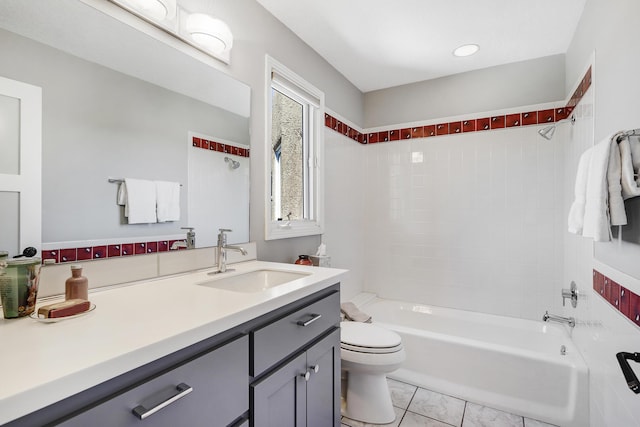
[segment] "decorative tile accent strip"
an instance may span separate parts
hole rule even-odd
[[[250,157],[250,149],[242,147],[238,147],[231,144],[226,143],[222,143],[194,136],[192,139],[192,147],[199,148],[207,150],[220,152],[232,155],[243,157]]]
[[[100,259],[136,255],[169,251],[173,244],[180,241],[185,242],[185,239],[171,240],[116,244],[77,248],[67,248],[42,251],[42,260],[53,260],[57,263],[61,263],[78,261],[96,259]],[[187,248],[180,247],[173,250],[182,250]]]
[[[640,326],[640,296],[630,291],[614,281],[593,269],[593,290],[598,294],[622,315],[626,317],[638,326]]]
[[[407,139],[428,137],[508,128],[557,122],[569,117],[575,107],[580,101],[592,83],[592,75],[590,67],[570,99],[564,107],[536,111],[518,112],[497,116],[464,120],[455,122],[429,125],[364,134],[348,126],[329,114],[325,114],[325,126],[334,130],[361,144],[369,144]]]

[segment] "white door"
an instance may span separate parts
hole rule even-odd
[[[16,255],[29,245],[41,250],[41,174],[42,152],[41,144],[42,134],[42,90],[38,87],[6,78],[0,77],[0,251],[9,251],[10,255]]]

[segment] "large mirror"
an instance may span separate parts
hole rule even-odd
[[[91,247],[131,242],[156,242],[186,236],[183,227],[196,227],[196,246],[213,245],[218,228],[233,228],[229,242],[249,241],[249,130],[250,88],[215,68],[216,61],[129,15],[110,2],[98,0],[1,0],[0,5],[0,76],[42,88],[42,249]],[[176,182],[181,184],[179,220],[159,223],[128,224],[122,207],[117,204],[118,184],[110,180],[126,178]],[[1,249],[19,250],[3,240]],[[116,19],[118,12],[126,19]]]

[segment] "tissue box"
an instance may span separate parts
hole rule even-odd
[[[325,267],[330,267],[330,256],[321,256],[309,255],[309,258],[312,262],[314,266]]]

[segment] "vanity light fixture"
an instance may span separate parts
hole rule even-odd
[[[478,52],[480,48],[479,45],[475,44],[466,44],[461,46],[460,46],[453,51],[453,55],[457,57],[465,57],[470,56]]]
[[[215,54],[221,54],[231,49],[233,41],[233,36],[228,26],[224,22],[209,15],[201,13],[194,13],[187,16],[186,21],[186,30],[190,36],[194,43]]]
[[[227,24],[221,20],[204,13],[192,13],[179,5],[176,0],[109,0],[113,3],[173,36],[207,54],[228,64],[230,60],[230,53],[233,42],[233,36]]]
[[[129,5],[138,12],[146,17],[156,21],[162,21],[171,20],[176,14],[176,0],[123,0],[123,2]]]

